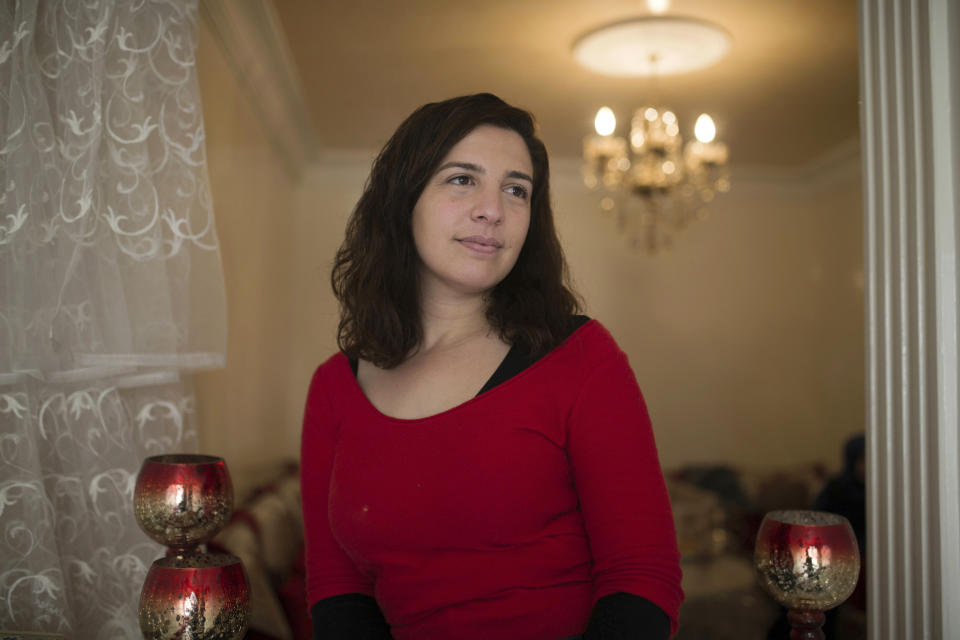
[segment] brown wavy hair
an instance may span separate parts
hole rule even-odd
[[[402,123],[375,159],[363,192],[347,224],[345,238],[336,255],[331,275],[332,288],[341,306],[337,345],[350,358],[363,358],[382,368],[394,368],[410,356],[423,340],[419,284],[420,262],[412,236],[412,212],[425,186],[451,148],[480,125],[491,125],[515,131],[523,138],[533,163],[530,227],[516,264],[506,277],[488,293],[487,320],[503,340],[535,358],[545,354],[565,338],[571,317],[580,309],[580,301],[570,285],[568,270],[554,225],[550,199],[548,158],[545,146],[537,136],[534,119],[527,111],[511,106],[493,94],[481,93],[423,105]]]

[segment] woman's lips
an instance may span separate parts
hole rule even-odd
[[[475,252],[485,254],[491,254],[496,252],[502,245],[495,239],[478,236],[470,236],[472,237],[461,238],[457,240],[466,247]]]

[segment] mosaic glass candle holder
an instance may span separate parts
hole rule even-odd
[[[246,633],[249,604],[249,584],[240,560],[232,555],[206,553],[202,546],[216,535],[230,519],[233,503],[232,483],[225,462],[220,457],[194,454],[174,454],[150,457],[145,460],[138,475],[134,492],[134,510],[138,524],[147,535],[168,547],[167,555],[153,562],[147,575],[140,597],[139,619],[142,634],[146,640],[239,640]]]
[[[794,510],[770,512],[765,516],[758,533],[754,553],[754,563],[760,583],[776,602],[788,609],[788,621],[792,626],[791,640],[823,640],[823,630],[824,612],[843,603],[854,591],[859,576],[860,556],[855,536],[849,522],[842,516],[826,512]]]

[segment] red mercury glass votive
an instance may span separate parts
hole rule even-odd
[[[761,584],[776,601],[788,609],[799,611],[820,612],[836,607],[847,599],[854,590],[859,576],[860,556],[856,540],[849,522],[840,515],[815,511],[777,511],[767,514],[762,523],[756,541],[754,561]]]
[[[199,553],[182,557],[166,556],[155,561],[149,571],[142,590],[139,607],[139,624],[145,640],[200,640],[209,638],[219,640],[238,640],[246,634],[249,603],[249,584],[240,560],[229,554]]]
[[[153,539],[171,548],[169,553],[180,554],[197,551],[198,545],[206,542],[225,526],[231,514],[233,503],[233,490],[231,480],[224,460],[216,456],[192,454],[172,454],[149,457],[145,460],[138,474],[134,494],[134,509],[136,520],[143,531]]]

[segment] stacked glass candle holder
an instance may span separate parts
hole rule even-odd
[[[150,457],[145,460],[138,474],[134,494],[134,509],[138,524],[147,535],[168,547],[166,555],[154,561],[146,577],[139,604],[139,623],[145,640],[239,640],[246,632],[249,607],[249,583],[240,560],[231,554],[207,553],[205,546],[229,521],[233,505],[232,483],[224,460],[220,457],[195,454],[172,454]]]

